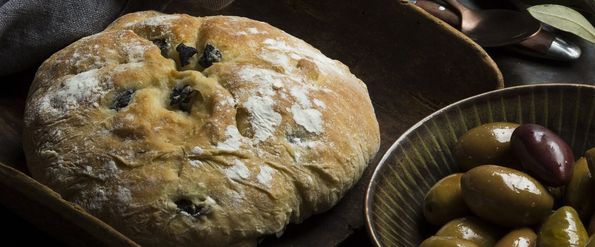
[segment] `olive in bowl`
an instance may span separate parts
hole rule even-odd
[[[550,215],[543,223],[540,227],[539,234],[537,240],[537,245],[540,247],[559,247],[563,246],[574,247],[582,247],[586,245],[589,238],[587,232],[576,211],[571,207],[567,206],[563,206]]]
[[[517,227],[526,226],[538,223],[551,212],[554,205],[554,200],[545,187],[532,177],[520,171],[506,167],[491,165],[483,165],[472,169],[465,173],[461,179],[461,186],[464,200],[473,213],[482,218],[499,225],[509,227]]]
[[[520,125],[516,123],[504,122],[496,122],[483,124],[467,131],[460,137],[454,149],[454,153],[457,163],[462,170],[466,171],[480,165],[489,164],[508,166],[518,165],[518,161],[514,156],[510,147],[511,137],[514,130]]]
[[[444,178],[439,181],[429,190],[424,199],[424,215],[428,222],[434,225],[443,225],[449,221],[456,218],[462,217],[470,213],[463,199],[461,187],[461,178],[464,173],[455,173]]]
[[[438,229],[427,221],[424,216],[424,199],[427,193],[436,182],[453,173],[465,172],[457,163],[454,149],[461,136],[469,130],[487,123],[504,122],[524,124],[535,123],[550,129],[567,142],[573,152],[574,157],[581,157],[589,147],[595,147],[595,114],[588,114],[595,111],[595,87],[590,85],[568,84],[542,84],[501,89],[472,97],[452,104],[435,112],[414,125],[395,141],[381,159],[374,172],[368,185],[365,210],[366,224],[372,240],[376,246],[416,246],[437,233]],[[522,169],[521,164],[487,164],[497,165]],[[529,226],[537,232],[542,222]],[[522,172],[538,180],[540,179],[527,171]],[[508,227],[504,233],[514,230]],[[560,187],[556,190],[565,191],[564,187]]]
[[[516,229],[512,230],[499,240],[493,247],[535,247],[537,243],[537,235],[533,229],[527,227]]]
[[[512,150],[521,161],[523,168],[536,176],[549,186],[561,186],[567,184],[572,175],[572,167],[574,163],[574,157],[573,152],[569,145],[560,137],[557,134],[545,127],[537,124],[523,124],[514,130],[511,139]]]

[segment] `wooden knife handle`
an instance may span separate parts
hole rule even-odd
[[[440,19],[450,25],[458,29],[461,24],[461,20],[459,16],[455,13],[449,9],[437,3],[430,0],[415,0],[415,5],[421,8],[430,14]]]
[[[520,42],[519,45],[526,48],[539,53],[543,54],[547,54],[548,51],[555,37],[553,34],[542,29],[539,32],[532,36]]]

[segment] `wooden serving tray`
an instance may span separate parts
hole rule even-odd
[[[381,131],[382,143],[379,154],[369,166],[362,178],[337,206],[327,212],[315,216],[298,225],[289,225],[282,238],[270,237],[263,241],[262,246],[336,246],[363,225],[363,212],[365,188],[378,160],[390,144],[403,132],[416,122],[432,112],[454,101],[503,86],[502,76],[495,64],[482,49],[454,29],[427,14],[411,4],[394,0],[330,0],[326,1],[310,0],[238,0],[225,9],[215,12],[199,8],[193,1],[156,1],[149,4],[136,1],[128,6],[128,11],[159,7],[163,11],[169,13],[187,13],[193,15],[237,15],[267,22],[313,45],[329,57],[341,61],[350,67],[352,72],[367,84],[375,108]],[[84,244],[114,246],[135,246],[135,243],[75,205],[65,201],[56,193],[28,176],[21,145],[22,117],[26,92],[34,70],[14,76],[1,78],[0,109],[0,203],[52,236],[66,243],[77,246]]]

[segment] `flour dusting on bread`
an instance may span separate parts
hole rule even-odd
[[[243,105],[247,108],[250,113],[250,121],[255,133],[254,134],[254,138],[258,141],[264,141],[274,134],[277,128],[280,124],[282,119],[281,115],[279,113],[275,112],[273,108],[275,104],[274,100],[269,96],[255,96],[250,97]]]
[[[226,139],[222,142],[218,143],[216,147],[219,149],[226,151],[238,151],[242,143],[242,137],[236,126],[229,125],[225,130],[225,135]]]
[[[35,178],[144,246],[243,246],[255,246],[261,237],[272,234],[279,236],[289,223],[298,223],[333,206],[359,178],[367,164],[379,149],[378,124],[364,83],[351,74],[346,66],[325,56],[307,43],[263,22],[232,16],[194,17],[182,14],[170,15],[147,11],[124,15],[102,32],[82,39],[53,55],[41,66],[32,85],[25,112],[24,146],[30,170]]]
[[[130,27],[134,25],[145,26],[158,26],[171,24],[171,21],[179,19],[180,17],[176,15],[157,15],[152,17],[151,17],[141,20],[143,21],[137,22],[130,22],[124,25],[124,27]]]
[[[75,109],[79,108],[82,103],[92,104],[94,102],[106,93],[105,88],[106,85],[101,85],[100,82],[98,69],[93,69],[69,77],[64,79],[61,84],[57,85],[58,88],[53,88],[40,100],[40,108],[39,110],[56,117],[60,117]]]

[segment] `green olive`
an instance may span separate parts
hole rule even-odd
[[[483,165],[472,169],[465,173],[461,179],[461,186],[464,200],[472,212],[481,218],[502,226],[513,227],[525,226],[538,223],[550,213],[553,207],[554,201],[552,196],[547,192],[546,188],[533,178],[526,174],[517,170],[510,168],[492,165]]]
[[[586,245],[589,237],[586,230],[581,221],[576,211],[571,207],[565,206],[558,209],[545,220],[540,229],[537,242],[539,247],[582,247]]]
[[[530,228],[522,228],[516,229],[511,231],[498,241],[494,247],[535,247],[536,245],[537,234]]]
[[[480,247],[484,247],[493,246],[496,242],[499,236],[499,232],[497,228],[493,226],[486,222],[474,217],[464,217],[462,218],[454,219],[443,226],[436,234],[436,236],[440,236],[453,237],[470,241],[475,243]]]
[[[564,204],[573,207],[578,212],[580,219],[587,221],[593,212],[593,199],[592,194],[593,190],[592,183],[593,183],[591,174],[588,168],[587,162],[585,158],[580,158],[574,165],[572,175],[570,181],[566,187],[564,202]]]
[[[455,173],[457,174],[452,174],[438,181],[429,191],[426,195],[424,201],[424,215],[428,222],[435,225],[442,225],[453,219],[465,216],[469,211],[463,199],[460,182],[463,173]]]
[[[595,148],[591,148],[585,152],[584,156],[587,162],[588,167],[591,173],[591,174],[595,174]],[[595,187],[595,180],[591,180],[593,181],[592,186]]]
[[[433,236],[423,241],[419,246],[420,247],[479,247],[478,245],[473,242],[466,240],[453,237],[437,236]]]
[[[501,122],[494,123],[487,123],[469,130],[460,137],[455,147],[454,152],[457,163],[462,170],[466,171],[472,168],[480,165],[491,164],[506,166],[520,166],[520,162],[515,157],[511,149],[510,142],[513,131],[520,125],[515,123]]]

